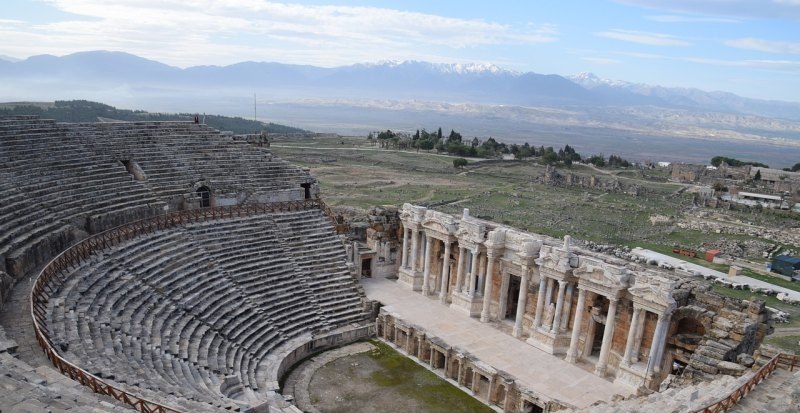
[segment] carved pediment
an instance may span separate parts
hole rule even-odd
[[[581,258],[581,263],[580,267],[574,270],[573,274],[582,280],[611,289],[617,290],[627,288],[630,284],[632,276],[625,267],[611,265],[601,261],[587,258]]]
[[[453,235],[456,229],[452,226],[449,226],[435,220],[428,219],[422,222],[422,226],[427,230],[431,230],[443,235]]]
[[[468,240],[475,243],[479,243],[483,242],[485,230],[485,227],[482,223],[472,222],[469,220],[461,220],[456,231],[456,235],[458,238]]]
[[[654,275],[646,274],[641,274],[636,277],[636,282],[628,291],[634,298],[634,300],[645,306],[652,306],[667,309],[673,308],[676,304],[672,294],[674,286],[674,282],[665,278]]]
[[[410,204],[411,203],[406,203],[402,205],[402,209],[400,212],[400,217],[402,221],[406,222],[419,223],[423,220],[427,210],[427,208]]]
[[[504,248],[505,244],[505,230],[499,228],[491,231],[487,234],[487,239],[485,244],[488,249],[493,249],[498,250]]]
[[[536,262],[542,269],[546,271],[549,270],[559,274],[568,275],[572,273],[577,263],[577,257],[573,254],[560,248],[556,248],[549,246],[543,246],[540,250],[540,255]]]

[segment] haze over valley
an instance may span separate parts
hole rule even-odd
[[[287,124],[311,130],[349,135],[388,129],[403,131],[439,127],[456,129],[469,136],[491,137],[512,143],[559,146],[568,143],[586,153],[614,153],[637,160],[703,162],[720,153],[781,166],[793,165],[800,156],[800,107],[799,103],[749,99],[728,93],[652,86],[603,79],[588,73],[568,77],[516,72],[486,64],[443,64],[415,61],[360,64],[331,68],[290,64],[246,62],[227,66],[193,66],[184,69],[125,53],[99,51],[78,53],[60,57],[45,55],[18,61],[0,60],[0,79],[3,83],[3,101],[27,101],[84,98],[127,108],[155,111],[215,113],[252,118],[254,92],[257,97],[258,119]]]

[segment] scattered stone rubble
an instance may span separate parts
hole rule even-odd
[[[605,180],[593,175],[586,176],[569,172],[559,172],[554,165],[548,165],[545,169],[543,176],[535,178],[537,182],[553,186],[562,187],[573,187],[597,189],[613,192],[624,193],[635,196],[642,194],[647,190],[638,185],[623,183],[615,178]]]

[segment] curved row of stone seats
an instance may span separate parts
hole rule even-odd
[[[19,278],[77,240],[108,228],[161,213],[168,204],[174,209],[192,207],[185,200],[198,200],[196,190],[203,185],[229,202],[265,202],[303,197],[301,185],[313,184],[314,179],[305,171],[273,156],[269,150],[231,139],[208,127],[187,122],[127,122],[64,124],[32,116],[0,118],[0,195],[5,201],[0,206],[0,270]],[[299,191],[291,195],[281,193],[286,190]]]
[[[0,408],[0,412],[68,412],[73,413],[132,412],[129,408],[121,405],[115,400],[86,391],[85,387],[61,374],[56,370],[48,368],[34,368],[8,353],[0,351]]]
[[[83,139],[68,136],[68,128],[53,121],[34,118],[0,120],[0,175],[2,179],[0,194],[5,200],[0,206],[0,268],[17,278],[89,232],[94,232],[157,213],[165,204],[154,196],[148,188],[134,182],[124,168],[106,154],[92,152]]]
[[[48,328],[54,345],[68,359],[92,373],[147,396],[152,396],[190,411],[227,409],[256,404],[269,398],[267,371],[277,362],[272,352],[295,339],[354,322],[364,321],[363,298],[344,261],[344,248],[326,216],[317,209],[189,224],[139,237],[97,254],[74,269],[48,303]]]
[[[231,139],[208,127],[185,122],[138,122],[120,123],[82,124],[73,127],[73,133],[90,138],[97,151],[106,151],[119,160],[131,160],[141,167],[154,190],[162,196],[168,197],[182,195],[193,191],[197,182],[202,181],[216,191],[224,193],[234,193],[244,190],[264,193],[270,191],[299,188],[300,184],[312,182],[311,178],[303,170],[273,156],[269,150]]]
[[[359,295],[358,286],[352,282],[350,271],[342,257],[342,243],[332,232],[330,222],[318,211],[303,211],[292,214],[275,214],[275,222],[285,235],[284,240],[302,272],[308,274],[307,284],[315,296],[315,302],[320,308],[324,316],[332,323],[331,328],[337,327],[346,323],[359,320],[362,316],[362,301],[358,299]]]

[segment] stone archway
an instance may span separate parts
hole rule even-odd
[[[200,198],[200,208],[207,208],[213,206],[211,201],[212,195],[211,190],[205,185],[203,185],[197,188],[196,192]]]

